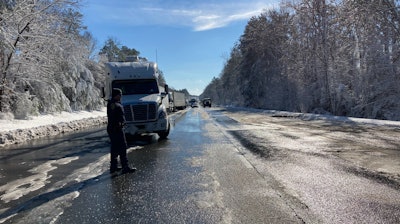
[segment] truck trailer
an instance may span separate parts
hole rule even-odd
[[[143,61],[134,61],[130,62],[109,62],[105,64],[106,78],[106,83],[103,89],[103,97],[108,100],[111,99],[112,88],[118,88],[122,90],[122,104],[124,109],[126,121],[124,129],[126,135],[139,135],[145,133],[157,133],[161,139],[165,139],[169,135],[170,129],[170,124],[167,111],[168,106],[168,85],[160,86],[158,79],[159,74],[157,64],[153,62]]]
[[[175,112],[177,110],[182,110],[186,108],[187,106],[187,102],[185,93],[176,91],[172,91],[170,92],[171,100],[171,106]]]

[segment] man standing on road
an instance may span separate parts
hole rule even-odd
[[[110,157],[111,155],[110,168],[110,173],[113,173],[121,169],[121,168],[118,168],[118,155],[122,165],[122,173],[131,173],[136,171],[136,168],[130,168],[127,157],[127,144],[123,128],[125,121],[124,111],[123,107],[120,102],[121,102],[122,93],[121,89],[114,88],[112,91],[112,99],[108,101],[107,108],[107,113],[108,119],[107,132],[110,138],[111,142]]]

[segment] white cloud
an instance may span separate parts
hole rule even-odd
[[[130,5],[129,8],[116,8],[112,11],[110,11],[108,17],[117,22],[126,23],[133,25],[149,25],[151,24],[175,26],[185,26],[190,27],[195,31],[203,31],[227,26],[233,22],[247,20],[253,16],[261,14],[264,10],[273,6],[272,3],[268,4],[264,2],[254,1],[248,1],[244,2],[236,1],[233,3],[222,1],[218,4],[214,4],[203,2],[198,4],[194,3],[189,6],[190,8],[178,4],[174,5],[136,5]]]
[[[223,17],[215,15],[202,15],[200,16],[199,16],[192,18],[193,26],[195,31],[201,31],[213,29],[222,27],[227,25],[228,24],[226,20]]]
[[[206,15],[202,15],[192,18],[194,30],[197,31],[201,31],[213,29],[223,27],[228,25],[231,23],[238,21],[247,20],[254,16],[260,15],[266,8],[259,8],[259,9],[247,11],[235,12],[236,11],[223,12],[222,15],[216,15],[212,14]]]

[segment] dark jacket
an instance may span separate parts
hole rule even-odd
[[[121,132],[123,131],[123,126],[125,122],[124,110],[123,107],[120,102],[116,101],[112,98],[109,102],[108,100],[107,109],[108,122],[107,129],[108,133],[112,133]]]

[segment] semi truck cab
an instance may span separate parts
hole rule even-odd
[[[165,105],[168,100],[164,100],[168,95],[168,85],[162,86],[158,83],[158,71],[157,64],[153,62],[143,61],[136,61],[134,62],[109,62],[105,64],[106,76],[106,84],[103,93],[103,97],[107,99],[111,99],[111,93],[113,88],[118,88],[122,90],[122,98],[121,103],[124,108],[126,123],[123,129],[127,135],[137,135],[145,133],[157,133],[161,139],[167,138],[170,130],[170,124],[167,111],[169,105]]]

